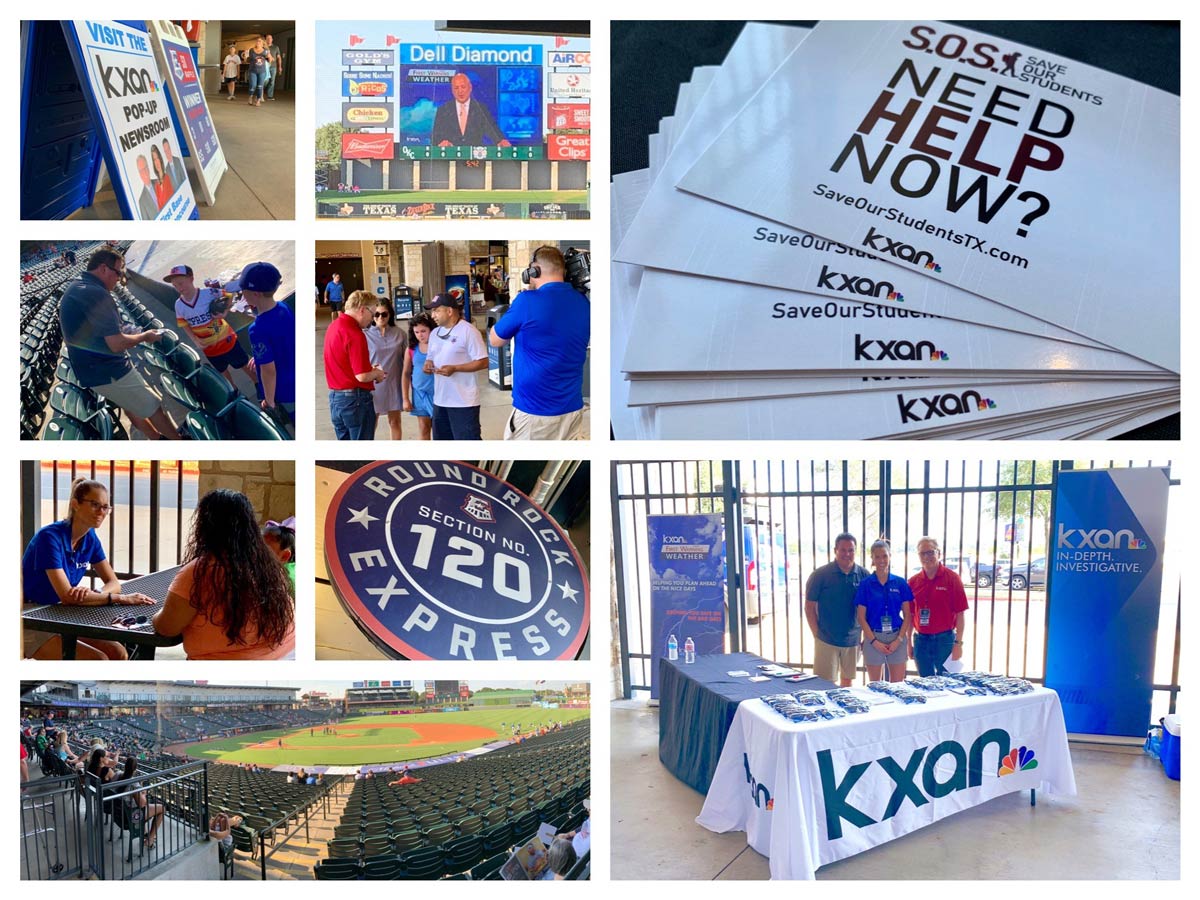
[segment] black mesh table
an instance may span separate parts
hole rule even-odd
[[[182,642],[182,636],[168,637],[155,633],[151,619],[164,605],[169,586],[181,567],[177,566],[169,569],[132,579],[122,584],[122,593],[142,593],[156,600],[153,606],[129,606],[121,605],[87,606],[56,604],[31,609],[22,614],[22,624],[36,630],[57,634],[62,637],[63,659],[72,660],[76,658],[77,639],[90,638],[136,645],[145,649],[139,653],[140,658],[153,659],[157,647],[176,646]],[[146,624],[130,628],[114,627],[111,623],[114,617],[125,614],[148,617]]]

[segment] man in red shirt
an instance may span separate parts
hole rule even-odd
[[[372,396],[374,384],[385,379],[386,372],[371,363],[364,329],[371,325],[376,298],[368,291],[355,291],[345,302],[345,314],[334,318],[325,334],[323,349],[325,375],[329,392],[330,413],[337,440],[373,440],[376,418]]]
[[[923,570],[911,577],[908,583],[913,595],[913,604],[916,636],[913,655],[921,676],[946,674],[945,664],[948,658],[960,659],[962,655],[962,644],[968,601],[959,576],[941,564],[939,546],[936,539],[926,536],[916,543]]]

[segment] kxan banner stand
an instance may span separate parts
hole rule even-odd
[[[667,655],[670,636],[675,635],[680,660],[684,658],[684,644],[689,637],[693,640],[696,654],[724,653],[725,617],[725,592],[724,588],[725,554],[723,515],[716,514],[671,515],[647,515],[653,646],[651,673],[651,697],[658,698],[658,658]]]
[[[84,98],[123,217],[127,219],[175,221],[199,218],[197,206],[183,166],[174,120],[144,22],[75,20],[62,22],[67,48],[83,88]]]
[[[1061,472],[1058,478],[1048,572],[1048,603],[1046,685],[1059,692],[1069,733],[1144,737],[1150,720],[1156,635],[1158,629],[1169,477],[1164,467]]]
[[[187,152],[195,161],[200,199],[208,206],[213,206],[219,181],[228,168],[204,94],[197,67],[183,29],[168,20],[148,21],[150,36],[157,60],[167,76],[165,80],[177,115],[177,136],[186,143]],[[180,159],[177,172],[185,173],[184,165]]]

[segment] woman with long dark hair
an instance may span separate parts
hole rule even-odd
[[[156,803],[148,803],[146,791],[139,791],[130,797],[128,802],[142,808],[144,812],[143,823],[149,822],[149,829],[145,833],[145,841],[147,848],[153,848],[155,844],[157,831],[162,822],[165,810],[163,805]],[[137,759],[132,755],[127,757],[120,781],[127,781],[135,777],[137,770]]]
[[[287,571],[262,538],[253,507],[245,495],[228,489],[216,489],[203,496],[195,511],[184,564],[170,586],[164,607],[153,619],[156,632],[168,636],[181,635],[188,659],[281,659],[294,652],[294,600]]]
[[[167,171],[163,156],[157,146],[151,145],[151,154],[153,173],[153,181],[157,206],[161,210],[175,193],[176,187]]]
[[[107,559],[98,532],[111,510],[108,490],[101,482],[81,476],[74,479],[68,491],[67,517],[38,529],[25,550],[22,560],[22,592],[25,609],[56,604],[87,606],[123,605],[152,605],[154,600],[142,594],[124,593],[112,567]],[[24,655],[29,658],[58,659],[62,658],[62,640],[60,636],[24,628]],[[128,659],[125,648],[120,642],[81,637],[77,643],[76,658],[81,660]],[[89,569],[104,581],[99,590],[92,590],[82,582]]]

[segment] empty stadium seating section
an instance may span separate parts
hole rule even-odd
[[[313,869],[317,879],[434,879],[446,877],[499,878],[498,870],[513,848],[534,836],[541,822],[552,823],[559,832],[576,829],[587,815],[581,803],[590,793],[590,756],[589,723],[586,719],[553,733],[459,762],[425,769],[413,766],[411,772],[421,783],[390,787],[386,776],[356,780],[327,854]]]

